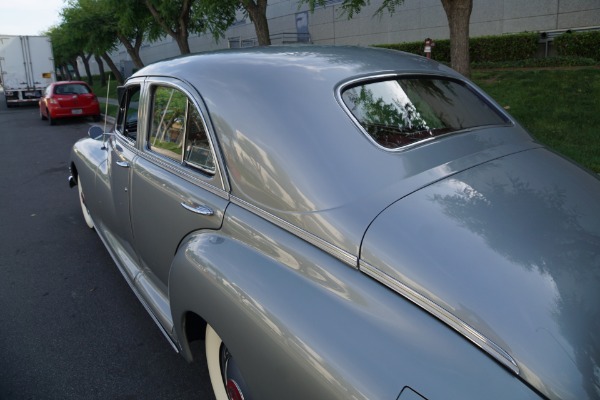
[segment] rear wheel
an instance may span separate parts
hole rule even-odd
[[[92,229],[94,228],[94,223],[91,217],[91,215],[85,203],[85,198],[82,186],[81,179],[78,179],[78,190],[80,203],[83,215],[86,223],[89,228]]]
[[[52,118],[52,117],[48,109],[46,109],[47,117],[48,121],[49,119],[49,123],[50,125],[54,125],[56,124],[56,120]]]
[[[225,344],[211,326],[207,324],[205,340],[207,362],[211,381],[216,400],[252,400],[240,371],[232,355],[229,351]]]

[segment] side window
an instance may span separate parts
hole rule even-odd
[[[135,143],[137,139],[138,113],[140,93],[140,86],[133,86],[128,88],[127,88],[123,95],[120,106],[117,122],[117,132],[119,133],[131,142]]]
[[[182,93],[176,89],[169,87],[162,87],[160,86],[155,88],[152,104],[152,116],[149,142],[149,146],[151,150],[178,161],[182,161],[182,156],[187,108],[187,97]]]
[[[215,165],[209,139],[201,117],[199,113],[195,107],[191,104],[188,116],[188,134],[186,140],[185,159],[186,163],[199,168],[209,173],[215,173]]]
[[[148,147],[152,151],[184,164],[201,170],[206,173],[215,174],[215,166],[213,153],[203,120],[199,112],[194,105],[183,92],[171,87],[157,86],[154,90],[152,104],[151,125],[148,140]]]

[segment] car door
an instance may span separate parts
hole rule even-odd
[[[182,239],[191,232],[204,229],[220,229],[229,197],[225,179],[219,167],[212,134],[207,128],[201,102],[190,87],[183,83],[175,80],[149,78],[146,82],[147,88],[144,99],[148,105],[148,114],[143,134],[138,135],[138,140],[143,140],[140,154],[132,171],[131,194],[132,225],[136,248],[144,273],[136,282],[156,316],[169,333],[172,328],[168,304],[167,285],[172,260]]]
[[[139,262],[135,253],[130,211],[130,202],[132,170],[138,152],[138,121],[140,97],[143,81],[139,80],[128,83],[121,97],[120,106],[114,132],[107,144],[108,158],[107,166],[109,170],[105,177],[105,181],[97,183],[108,186],[111,197],[105,200],[111,203],[103,206],[104,209],[113,210],[106,220],[107,228],[104,234],[105,239],[110,242],[111,246],[115,250],[113,255],[119,259],[121,266],[125,269],[131,280],[135,279],[139,271]]]

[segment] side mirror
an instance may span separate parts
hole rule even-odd
[[[99,126],[92,126],[88,131],[88,136],[93,139],[98,140],[102,139],[104,134],[104,130]]]

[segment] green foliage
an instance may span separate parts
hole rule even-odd
[[[477,69],[517,68],[538,68],[584,66],[589,66],[600,65],[600,62],[590,58],[578,57],[540,57],[538,58],[533,58],[515,61],[483,62],[472,63],[472,68]]]
[[[172,35],[178,32],[184,27],[190,33],[203,33],[210,32],[215,39],[222,37],[227,29],[235,20],[235,14],[239,4],[238,1],[228,0],[192,0],[188,1],[180,0],[146,0],[146,4],[153,9],[155,18],[165,32]]]
[[[369,0],[344,0],[341,5],[342,15],[346,15],[348,19],[351,19],[354,15],[359,13],[364,7],[370,5],[371,1]],[[392,16],[395,12],[397,7],[403,4],[405,0],[383,0],[381,6],[376,10],[375,15],[381,15],[385,10]],[[299,6],[303,4],[308,4],[312,13],[316,6],[326,6],[326,0],[299,0]]]
[[[557,51],[560,56],[574,56],[590,58],[595,60],[600,61],[600,31],[593,31],[591,32],[565,33],[555,38],[553,43]]]
[[[469,40],[470,56],[471,62],[490,62],[520,60],[534,57],[537,50],[538,42],[538,35],[535,33],[524,33],[509,35],[476,37]],[[418,42],[410,42],[395,44],[388,44],[376,45],[376,47],[388,48],[407,52],[415,54],[424,55],[424,42],[420,41]],[[450,40],[445,39],[441,40],[435,40],[435,46],[432,51],[432,58],[441,62],[450,62]]]
[[[476,62],[489,61],[511,61],[532,58],[535,54],[538,48],[539,35],[536,33],[522,33],[507,35],[478,37],[470,39],[470,54],[471,60]]]

